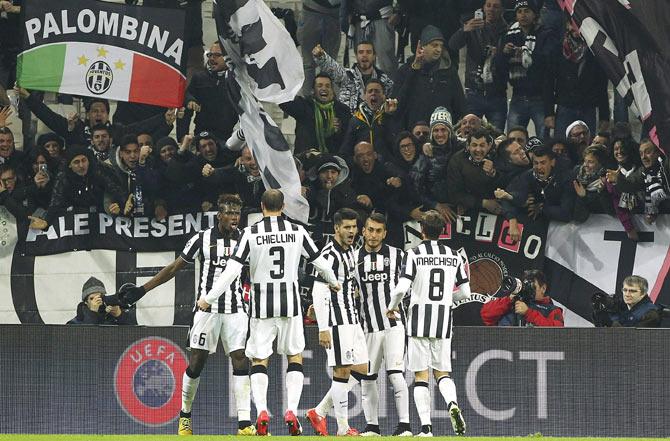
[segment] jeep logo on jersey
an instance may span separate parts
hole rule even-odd
[[[113,72],[110,66],[105,61],[95,61],[89,68],[86,74],[86,84],[89,91],[94,94],[99,95],[104,94],[111,86],[113,79]]]
[[[128,347],[121,356],[117,364],[114,377],[114,388],[118,402],[128,416],[139,423],[149,426],[160,426],[171,422],[178,416],[181,405],[182,376],[188,364],[185,355],[181,349],[171,341],[161,337],[148,337],[135,342]]]
[[[385,273],[381,272],[376,272],[374,273],[366,273],[361,279],[362,282],[373,282],[377,281],[380,282],[387,281],[389,276]]]
[[[215,260],[213,260],[211,261],[212,265],[213,265],[220,268],[225,268],[227,263],[227,258],[225,257],[219,257]]]

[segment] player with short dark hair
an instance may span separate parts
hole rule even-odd
[[[302,312],[300,305],[298,282],[298,268],[301,256],[305,256],[320,273],[332,289],[339,290],[339,284],[327,261],[319,256],[318,249],[304,228],[282,218],[284,196],[279,190],[271,189],[262,194],[261,205],[264,217],[261,221],[244,229],[235,250],[227,263],[226,269],[217,280],[206,295],[202,294],[197,304],[201,310],[206,310],[217,301],[227,288],[238,276],[244,264],[249,261],[251,284],[249,333],[245,353],[252,361],[251,374],[251,386],[258,415],[256,425],[258,435],[268,435],[268,428],[270,419],[267,406],[267,395],[268,381],[267,368],[273,349],[273,341],[277,341],[276,352],[287,356],[288,367],[285,381],[287,393],[287,408],[283,418],[291,435],[301,435],[302,429],[296,415],[303,386],[302,352],[305,345]]]
[[[233,388],[238,414],[238,435],[255,435],[256,431],[250,420],[250,384],[248,362],[244,352],[248,327],[248,318],[247,307],[243,299],[242,283],[238,276],[226,284],[223,294],[207,308],[198,310],[197,304],[194,308],[193,323],[189,331],[189,346],[191,350],[188,367],[183,375],[182,392],[182,405],[180,413],[178,434],[183,435],[192,435],[191,408],[199,385],[201,372],[210,353],[215,353],[220,338],[226,354],[230,356],[233,367]],[[177,272],[196,259],[200,259],[200,272],[198,286],[198,296],[205,296],[220,277],[226,267],[239,239],[240,233],[238,226],[243,202],[237,195],[223,194],[218,197],[219,210],[217,215],[218,226],[197,233],[187,242],[180,256],[167,266],[141,287],[134,288],[121,295],[124,301],[134,303],[146,293],[173,278]]]
[[[441,214],[434,210],[429,210],[421,221],[423,242],[406,253],[402,266],[403,270],[398,283],[393,290],[387,313],[389,317],[398,317],[398,307],[404,294],[410,289],[410,302],[407,322],[408,348],[408,368],[415,373],[414,401],[422,424],[421,433],[417,436],[432,436],[432,428],[430,416],[430,391],[428,387],[429,374],[427,370],[432,369],[442,395],[448,405],[453,428],[457,435],[464,435],[466,426],[457,402],[455,383],[450,377],[451,366],[452,306],[454,302],[467,298],[470,294],[469,278],[466,272],[467,258],[461,250],[457,252],[437,241],[445,225],[445,221]]]

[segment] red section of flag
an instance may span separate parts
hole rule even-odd
[[[165,64],[151,58],[135,54],[133,60],[133,67],[128,101],[175,108],[183,106],[184,95],[186,84],[186,80],[179,72]]]

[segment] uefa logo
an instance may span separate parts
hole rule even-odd
[[[117,363],[114,378],[114,387],[118,402],[128,416],[137,422],[147,426],[159,426],[164,425],[172,421],[178,416],[181,405],[182,376],[188,364],[185,354],[178,346],[171,341],[160,337],[147,337],[132,344],[125,350]]]
[[[113,79],[113,72],[110,66],[105,61],[95,61],[89,68],[86,74],[86,84],[89,91],[94,94],[99,95],[108,91],[111,86]]]

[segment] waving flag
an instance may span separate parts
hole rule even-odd
[[[670,153],[670,32],[667,25],[670,20],[670,4],[665,0],[558,0],[559,4],[570,16],[619,93],[642,121],[645,130],[651,139],[667,153]]]
[[[238,112],[242,131],[259,167],[266,188],[280,189],[284,193],[287,216],[306,224],[308,220],[309,205],[301,193],[301,184],[290,148],[276,124],[264,110],[259,101],[280,103],[292,100],[300,89],[304,80],[301,58],[289,34],[281,23],[261,0],[214,0],[214,11],[219,37],[231,61],[227,79],[229,94]]]
[[[41,0],[26,0],[22,8],[24,19],[23,48],[17,59],[17,83],[24,88],[174,107],[182,106],[185,88],[184,41],[184,11],[143,7],[135,7],[92,0],[62,0],[49,2]]]

